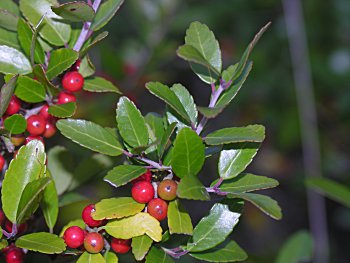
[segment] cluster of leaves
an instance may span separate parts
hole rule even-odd
[[[94,169],[106,168],[105,156],[125,156],[125,162],[109,171],[103,180],[115,187],[123,186],[142,175],[148,168],[153,174],[152,180],[155,187],[165,178],[177,178],[178,183],[177,198],[169,203],[167,224],[163,225],[145,211],[145,206],[127,197],[105,199],[97,203],[93,219],[108,219],[108,224],[93,231],[105,230],[112,237],[132,240],[132,253],[137,261],[146,258],[146,262],[172,262],[171,257],[177,258],[187,254],[199,260],[212,262],[223,261],[232,262],[246,259],[247,255],[237,243],[228,237],[238,223],[244,202],[250,202],[273,218],[280,219],[282,215],[277,202],[267,196],[250,192],[277,186],[278,182],[274,179],[243,172],[252,161],[265,137],[264,127],[260,125],[225,128],[203,135],[203,131],[207,122],[221,113],[233,100],[245,81],[252,67],[249,56],[255,44],[268,26],[263,27],[249,45],[238,63],[222,70],[221,52],[218,41],[206,25],[194,21],[186,32],[185,44],[178,49],[178,55],[190,63],[192,69],[212,90],[209,107],[198,107],[188,90],[181,83],[169,87],[158,82],[148,82],[145,88],[167,104],[164,117],[151,112],[144,117],[128,97],[120,97],[116,111],[116,128],[106,128],[86,120],[62,119],[57,122],[57,127],[63,135],[75,142],[97,153],[92,159],[101,165]],[[107,36],[105,31],[91,40],[90,36],[105,25],[117,11],[123,1],[107,0],[98,8],[101,1],[96,0],[92,6],[81,1],[60,5],[54,0],[19,0],[19,7],[11,0],[0,1],[0,10],[4,15],[0,20],[0,72],[5,74],[6,83],[1,90],[0,114],[4,113],[13,94],[33,105],[28,111],[35,109],[37,104],[45,102],[50,105],[49,113],[56,117],[65,118],[73,116],[76,106],[74,102],[60,105],[51,105],[60,89],[55,85],[61,74],[70,68],[77,60],[81,59],[80,73],[86,78],[84,90],[96,92],[120,92],[111,83],[101,78],[91,77],[94,72],[94,68],[87,54],[88,50]],[[15,159],[11,161],[2,184],[2,207],[6,216],[13,224],[12,233],[3,232],[2,248],[15,239],[16,247],[47,254],[80,254],[74,251],[67,251],[63,239],[52,233],[57,220],[60,195],[75,188],[82,181],[76,178],[84,176],[82,170],[87,167],[90,160],[78,166],[74,172],[62,174],[63,166],[59,157],[66,154],[67,150],[59,146],[54,148],[48,153],[50,160],[47,168],[45,148],[41,142],[35,140],[21,147]],[[201,201],[211,201],[211,194],[220,197],[206,216],[193,227],[190,215],[181,203],[181,199]],[[50,232],[30,233],[17,238],[17,226],[32,217],[40,206]],[[214,155],[219,155],[217,180],[206,188],[198,177],[206,159]],[[106,248],[105,255],[84,252],[79,258],[79,262],[117,262],[117,257]],[[23,132],[17,119],[1,129],[1,137],[7,150],[11,150],[9,138],[14,131]],[[176,248],[169,248],[167,244],[175,235],[186,235],[185,241]],[[71,221],[67,226],[78,224]],[[24,118],[21,113],[17,118]]]

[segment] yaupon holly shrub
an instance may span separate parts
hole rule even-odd
[[[188,90],[181,84],[175,84],[170,87],[158,82],[150,82],[145,85],[147,89],[166,104],[164,115],[149,113],[144,117],[132,101],[123,95],[119,98],[116,110],[116,126],[104,127],[90,121],[72,118],[77,107],[75,92],[82,90],[93,92],[120,92],[116,86],[101,77],[93,77],[94,67],[87,52],[107,36],[108,32],[96,33],[111,19],[122,4],[124,0],[88,1],[78,1],[62,4],[54,0],[20,0],[18,5],[10,0],[1,0],[0,5],[1,18],[0,23],[0,72],[5,74],[5,83],[0,92],[0,125],[1,145],[0,165],[2,175],[0,222],[2,229],[0,248],[7,262],[24,262],[28,251],[50,255],[53,260],[63,255],[60,260],[83,262],[118,262],[118,254],[132,253],[136,261],[157,262],[170,262],[187,254],[197,260],[212,262],[231,262],[245,260],[247,256],[243,249],[229,237],[240,218],[244,202],[250,202],[272,218],[280,219],[282,215],[277,202],[267,196],[250,192],[277,186],[278,182],[274,179],[243,172],[252,161],[265,137],[265,131],[263,125],[251,125],[244,127],[221,128],[215,131],[205,132],[206,123],[221,113],[233,100],[245,81],[252,67],[249,56],[255,44],[268,26],[261,29],[249,45],[239,62],[223,70],[219,43],[207,26],[194,21],[187,30],[184,44],[178,48],[177,55],[190,63],[193,72],[212,90],[208,107],[197,106]],[[123,197],[111,197],[85,207],[80,218],[67,224],[57,236],[54,232],[60,205],[74,198],[74,189],[102,169],[98,164],[106,156],[123,156],[123,161],[117,160],[118,164],[105,175],[104,181],[116,188],[130,184],[130,195]],[[82,146],[97,153],[76,166],[69,156],[69,150],[57,145],[46,152],[44,145],[46,139],[52,137],[57,128],[64,136]],[[205,160],[218,155],[218,178],[208,186],[204,186],[199,178]],[[182,203],[184,199],[195,200],[199,209],[204,202],[210,202],[213,208],[195,224]],[[36,222],[46,222],[48,232],[38,232]],[[171,247],[171,241],[179,236],[183,237],[177,247]],[[69,171],[62,168],[69,166]]]

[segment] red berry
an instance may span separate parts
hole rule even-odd
[[[140,181],[144,181],[151,182],[152,174],[153,173],[149,170],[147,170],[146,173],[143,174],[137,178],[133,180],[132,181],[133,186],[136,183]]]
[[[31,116],[27,118],[27,128],[28,132],[32,135],[40,135],[44,133],[45,132],[45,128],[46,122],[44,118],[40,115],[31,115]]]
[[[89,226],[92,227],[96,227],[100,226],[105,222],[102,220],[94,220],[91,215],[91,213],[95,211],[95,206],[94,204],[90,204],[84,208],[82,214],[82,218],[85,223]]]
[[[124,239],[112,238],[111,242],[111,246],[112,248],[116,253],[123,254],[127,253],[130,249],[131,248],[130,246],[131,240],[129,239]]]
[[[23,250],[14,246],[15,247],[12,247],[5,253],[6,263],[20,263],[24,262],[23,260],[24,254]]]
[[[92,232],[87,234],[84,240],[84,248],[90,253],[98,253],[103,249],[104,245],[104,240],[101,234],[94,232]]]
[[[4,166],[6,161],[5,162],[5,158],[1,155],[0,156],[0,172],[1,172]]]
[[[12,96],[6,111],[5,113],[9,115],[12,115],[16,113],[20,110],[21,106],[21,102],[20,101],[17,97],[13,95],[14,96]]]
[[[70,70],[71,71],[79,71],[81,63],[81,61],[79,58],[75,63],[75,65],[74,63]]]
[[[62,85],[65,90],[72,92],[76,92],[80,90],[81,90],[84,84],[84,79],[82,75],[77,71],[70,71],[72,72],[67,72],[64,76],[62,80]]]
[[[155,198],[150,201],[147,206],[147,212],[152,216],[158,220],[160,221],[166,218],[167,216],[168,205],[167,204],[165,201],[159,198]]]
[[[84,230],[77,226],[72,226],[68,228],[67,228],[64,233],[63,238],[68,247],[73,248],[77,248],[81,246],[84,242],[85,234]]]
[[[3,227],[4,222],[5,224],[6,218],[6,217],[3,211],[3,210],[0,209],[0,226]]]
[[[140,203],[148,203],[154,196],[154,189],[151,183],[146,181],[139,181],[133,185],[131,192],[132,192],[132,196],[134,200]]]
[[[57,104],[64,104],[70,102],[76,102],[76,97],[72,93],[61,91],[58,95],[58,99]]]
[[[33,140],[38,140],[42,142],[44,145],[44,141],[42,136],[31,136],[33,135],[26,137],[25,142],[25,144],[29,144],[28,143]]]
[[[48,121],[45,126],[45,131],[43,135],[45,138],[49,138],[55,135],[55,134],[57,130],[55,124],[49,121]]]
[[[19,225],[17,225],[17,233],[20,234],[24,233],[27,229],[28,226],[26,222],[24,223],[23,223]],[[12,228],[13,226],[12,222],[7,219],[5,222],[5,227],[4,227],[6,231],[10,233],[12,232]]]
[[[177,184],[175,181],[168,179],[161,181],[160,184],[158,186],[157,190],[158,196],[164,200],[169,201],[174,200],[176,197],[177,188]]]
[[[49,106],[50,105],[47,104],[43,105],[43,106],[40,111],[39,114],[41,116],[45,119],[50,119],[48,118],[52,117],[52,115],[50,115],[48,111],[49,107]]]

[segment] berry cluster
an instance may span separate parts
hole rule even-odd
[[[98,253],[102,251],[108,243],[109,236],[102,230],[98,231],[97,227],[104,225],[107,222],[104,220],[94,220],[90,214],[95,211],[95,204],[90,204],[84,208],[82,214],[82,218],[86,225],[86,229],[83,229],[78,226],[72,226],[66,229],[64,233],[63,238],[66,244],[69,248],[76,249],[84,249],[90,253]],[[130,249],[131,240],[118,239],[111,237],[110,240],[110,246],[115,253],[122,254],[127,253]]]

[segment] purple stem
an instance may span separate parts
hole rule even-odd
[[[141,161],[146,163],[150,165],[153,168],[160,170],[170,170],[173,169],[169,166],[165,166],[161,164],[151,160],[147,158],[136,155],[134,155],[131,153],[125,150],[124,149],[123,154],[130,158],[134,158]]]
[[[179,247],[171,249],[163,248],[162,246],[163,251],[165,252],[172,257],[178,259],[182,256],[186,255],[189,251],[185,250],[183,250],[183,249]]]

